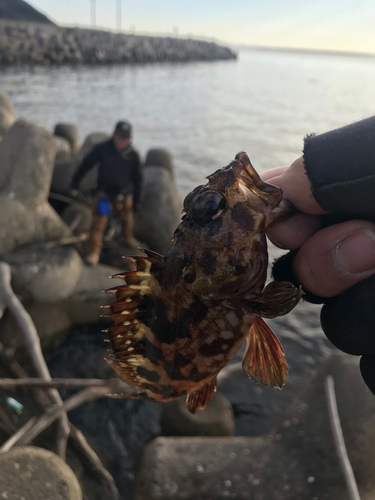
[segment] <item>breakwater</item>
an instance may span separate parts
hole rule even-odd
[[[0,64],[7,65],[19,65],[23,64],[38,65],[63,64],[105,64],[128,63],[179,62],[227,60],[236,58],[236,54],[228,48],[215,43],[199,40],[167,37],[141,36],[90,29],[57,27],[56,25],[2,20],[0,24]]]

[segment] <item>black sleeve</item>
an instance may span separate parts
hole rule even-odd
[[[85,157],[80,165],[77,170],[72,179],[71,188],[75,189],[78,188],[83,177],[100,161],[101,157],[101,145],[98,145]]]
[[[305,138],[304,155],[305,170],[311,182],[313,196],[322,208],[330,214],[324,217],[326,225],[356,218],[375,221],[375,116],[354,124],[320,135]],[[370,390],[375,394],[375,274],[340,295],[329,299],[318,297],[311,294],[305,294],[304,299],[311,302],[324,304],[321,311],[321,322],[324,333],[334,345],[343,351],[355,355],[362,355],[360,366],[362,375]],[[274,279],[280,281],[291,281],[298,285],[292,272],[292,262],[296,251],[287,254],[274,263],[273,270]]]
[[[134,155],[133,180],[134,185],[133,198],[133,207],[139,208],[139,207],[143,200],[143,170],[138,152],[134,151]]]
[[[306,171],[311,183],[313,196],[321,207],[331,214],[346,215],[350,218],[360,218],[375,221],[375,116],[321,135],[309,136],[305,139],[304,152],[304,161]]]

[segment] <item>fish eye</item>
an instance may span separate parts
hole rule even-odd
[[[183,204],[183,210],[184,212],[188,212],[189,209],[192,201],[194,198],[198,190],[199,191],[203,186],[204,185],[199,185],[201,186],[198,186],[190,193],[186,196],[184,201]]]
[[[192,204],[192,214],[194,219],[198,224],[203,225],[207,224],[220,217],[224,210],[226,206],[226,199],[223,194],[212,190],[208,190],[196,196]]]

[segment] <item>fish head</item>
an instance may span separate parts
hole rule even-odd
[[[185,199],[182,222],[176,230],[170,251],[180,256],[186,264],[182,271],[183,280],[193,293],[215,299],[243,297],[262,288],[265,282],[268,260],[265,232],[269,215],[277,208],[283,197],[281,189],[263,181],[253,167],[247,154],[242,151],[230,164],[207,177],[207,183],[194,189]],[[165,257],[168,263],[168,251]]]

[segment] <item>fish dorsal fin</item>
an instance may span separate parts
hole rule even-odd
[[[152,299],[152,285],[157,283],[154,274],[161,265],[161,255],[146,250],[147,257],[141,256],[127,257],[135,266],[137,271],[123,272],[112,277],[124,279],[125,285],[115,287],[106,291],[116,296],[116,302],[103,306],[112,312],[102,315],[113,320],[113,325],[104,331],[109,333],[109,341],[112,346],[111,352],[114,358],[106,360],[122,380],[137,388],[141,388],[153,378],[158,378],[157,374],[148,370],[143,367],[145,355],[151,350],[156,348],[150,341],[149,329],[142,320]]]
[[[242,364],[243,369],[254,382],[263,384],[270,387],[277,387],[281,389],[284,385],[288,377],[288,369],[283,348],[278,340],[266,323],[261,318],[257,316],[250,329],[247,339],[247,345]]]
[[[210,402],[213,396],[214,392],[216,392],[217,386],[217,381],[216,377],[208,384],[207,384],[200,389],[189,394],[186,399],[186,405],[189,412],[193,414],[200,410],[203,410]]]

